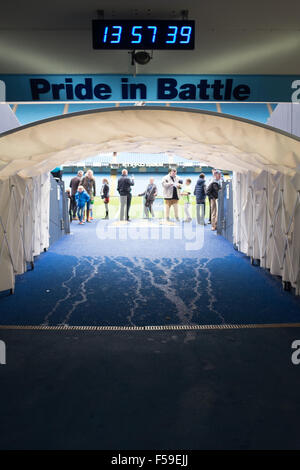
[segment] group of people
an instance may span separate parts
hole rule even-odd
[[[218,206],[217,202],[218,198],[218,193],[222,185],[222,175],[220,171],[215,169],[212,171],[213,179],[206,188],[205,174],[201,172],[193,192],[191,179],[187,178],[184,183],[177,175],[177,169],[170,169],[168,174],[162,179],[163,195],[165,203],[165,217],[168,222],[170,219],[170,209],[173,207],[175,218],[179,222],[179,209],[178,205],[180,197],[183,197],[184,204],[185,222],[192,222],[191,209],[192,195],[196,195],[197,223],[205,225],[205,206],[206,196],[209,199],[210,209],[209,223],[211,223],[213,232],[217,229],[217,220],[218,216],[217,212]],[[129,215],[131,202],[131,190],[134,183],[134,177],[129,178],[127,169],[124,169],[121,176],[118,181],[118,185],[117,189],[120,196],[120,220],[125,220],[130,221]],[[150,216],[155,217],[153,206],[158,190],[153,177],[151,177],[145,191],[138,196],[144,196],[144,215],[147,219]]]
[[[209,221],[214,232],[217,228],[218,208],[218,193],[222,185],[222,175],[220,171],[215,169],[212,171],[213,175],[212,181],[206,187],[206,177],[204,173],[200,174],[193,191],[192,186],[192,182],[190,178],[186,178],[185,182],[178,177],[176,169],[172,168],[162,181],[163,195],[165,206],[165,219],[170,222],[170,211],[173,207],[175,218],[179,222],[179,200],[182,196],[184,204],[185,222],[192,222],[191,212],[192,196],[196,196],[196,211],[197,223],[205,226],[205,206],[206,196],[209,200],[210,212]],[[69,212],[71,220],[79,220],[79,224],[89,223],[93,218],[92,209],[96,192],[96,182],[92,170],[88,170],[85,175],[81,171],[71,180],[68,192],[68,196],[70,200],[70,207]],[[117,190],[120,197],[120,220],[130,221],[130,210],[132,195],[131,191],[134,184],[134,176],[129,177],[127,169],[123,169],[117,185]],[[153,205],[158,193],[157,187],[152,176],[144,192],[137,195],[144,197],[144,218],[155,217]],[[109,219],[109,180],[103,177],[101,191],[101,198],[103,199],[105,207],[105,219]]]
[[[70,187],[66,190],[69,201],[69,212],[70,220],[79,220],[79,224],[90,223],[93,219],[93,209],[94,199],[96,195],[96,182],[92,170],[88,170],[85,175],[81,169],[74,178],[72,178],[70,182]],[[109,185],[108,181],[105,177],[102,182],[101,195],[104,201],[106,212],[105,218],[108,219],[109,215],[108,211],[109,197]]]
[[[177,175],[176,169],[170,169],[169,174],[163,178],[162,184],[163,188],[163,195],[165,202],[166,209],[165,207],[166,220],[169,220],[170,212],[170,208],[173,207],[175,217],[177,221],[179,221],[178,206],[179,199],[182,195],[184,203],[185,221],[190,223],[192,220],[190,209],[191,209],[191,199],[192,195],[196,195],[196,211],[198,224],[205,225],[205,205],[206,197],[208,197],[210,205],[210,212],[209,223],[211,223],[213,232],[217,229],[217,207],[218,193],[222,185],[222,176],[220,171],[215,169],[213,171],[213,179],[206,188],[205,174],[201,172],[193,192],[191,186],[192,182],[190,178],[187,178],[184,183]]]

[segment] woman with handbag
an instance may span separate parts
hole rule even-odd
[[[104,218],[105,220],[109,219],[109,211],[108,207],[109,201],[109,183],[108,179],[104,178],[103,177],[102,184],[101,193],[101,197],[104,201],[105,208],[106,214]]]

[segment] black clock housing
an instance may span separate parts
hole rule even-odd
[[[97,20],[93,20],[92,24],[93,42],[93,49],[102,50],[193,50],[195,37],[195,20]]]

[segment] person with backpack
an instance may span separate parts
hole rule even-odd
[[[218,207],[218,193],[221,188],[220,183],[221,178],[221,174],[219,170],[215,170],[213,174],[213,179],[209,185],[207,189],[207,195],[209,199],[211,212],[211,223],[212,227],[211,230],[214,231],[217,229]]]

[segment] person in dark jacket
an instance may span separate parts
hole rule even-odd
[[[91,222],[90,217],[90,204],[94,202],[94,198],[96,195],[96,183],[95,179],[93,175],[93,171],[92,170],[88,170],[82,180],[81,183],[85,190],[88,194],[90,198],[87,202],[86,209],[86,222]]]
[[[206,193],[205,174],[201,172],[198,179],[194,190],[194,194],[196,197],[196,207],[197,223],[203,225],[205,225],[205,205]]]
[[[122,175],[119,179],[118,182],[117,191],[119,192],[120,196],[120,220],[124,220],[125,216],[125,211],[126,213],[126,220],[129,221],[129,213],[131,202],[132,195],[131,194],[131,188],[134,184],[134,178],[129,178],[128,175],[128,171],[125,169],[122,170]]]
[[[210,203],[211,215],[211,221],[212,229],[214,232],[217,228],[218,208],[218,193],[221,188],[220,186],[221,174],[218,170],[216,170],[213,175],[213,179],[209,185],[207,189],[207,195],[209,199]]]
[[[104,178],[103,177],[102,184],[101,193],[101,197],[104,201],[106,215],[104,219],[109,219],[109,212],[108,208],[109,200],[109,184],[108,179]]]
[[[154,183],[154,179],[152,176],[149,181],[149,183],[143,193],[139,194],[139,196],[144,196],[144,214],[146,218],[150,218],[149,217],[150,212],[153,219],[155,216],[153,208],[153,204],[157,195],[157,187]]]
[[[83,176],[83,171],[79,170],[76,176],[72,178],[69,185],[71,189],[70,202],[70,211],[74,220],[78,220],[77,216],[76,215],[77,209],[77,205],[75,196]]]

